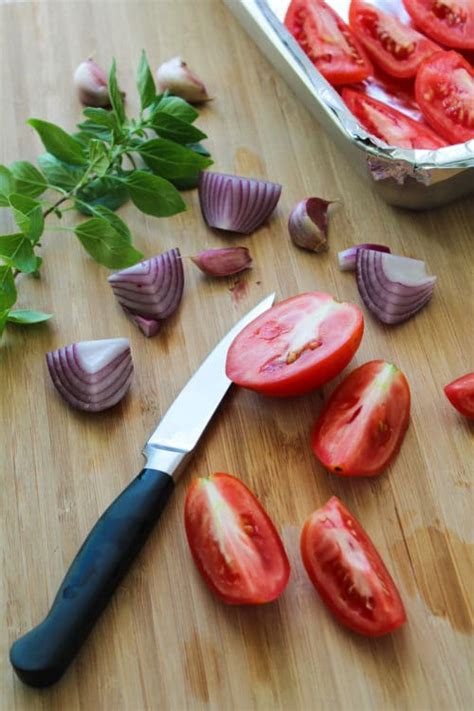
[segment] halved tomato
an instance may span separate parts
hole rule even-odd
[[[440,43],[449,47],[463,49],[474,49],[474,0],[403,0],[405,7],[417,26],[430,37]]]
[[[445,141],[437,135],[430,128],[419,123],[393,108],[366,95],[359,91],[346,88],[342,89],[342,97],[348,107],[366,130],[378,138],[393,146],[414,149],[435,149],[447,145]]]
[[[336,85],[362,81],[373,73],[373,68],[362,47],[348,26],[331,7],[322,0],[292,0],[286,14],[284,22],[286,26],[319,71],[331,84]]]
[[[474,70],[468,62],[459,54],[453,51],[447,52],[441,51],[434,54],[420,65],[415,82],[415,90],[416,98],[427,122],[441,135],[452,143],[461,143],[474,138]]]
[[[226,365],[226,374],[234,383],[264,394],[283,397],[298,395],[314,390],[334,377],[350,362],[361,341],[364,324],[362,310],[355,304],[337,301],[328,294],[317,292],[307,292],[280,302],[253,321],[238,334],[229,348]]]
[[[275,599],[282,593],[288,582],[290,574],[290,565],[280,537],[273,523],[257,499],[247,487],[237,478],[225,473],[217,473],[207,478],[199,478],[193,481],[187,493],[185,504],[185,526],[188,541],[194,561],[203,578],[211,590],[228,604],[256,604],[269,602]]]
[[[436,44],[392,15],[384,12],[375,6],[359,0],[352,0],[350,7],[349,16],[350,27],[369,53],[374,62],[383,70],[390,75],[399,78],[408,78],[414,76],[422,60],[440,49]]]
[[[445,386],[444,391],[452,405],[463,415],[474,420],[474,373],[469,373],[457,379]]]
[[[401,446],[409,422],[410,404],[410,390],[405,376],[396,366],[381,360],[373,360],[355,369],[341,382],[329,399],[317,420],[312,439],[313,451],[321,463],[331,472],[340,476],[375,476],[386,468]]]
[[[310,515],[303,526],[300,543],[302,559],[308,575],[323,601],[340,622],[356,632],[373,637],[384,635],[401,626],[406,620],[405,609],[396,586],[371,540],[355,517],[351,514],[337,497],[332,497],[324,506]]]

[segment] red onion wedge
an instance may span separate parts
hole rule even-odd
[[[389,247],[383,245],[367,243],[363,243],[354,246],[342,251],[338,252],[338,257],[339,267],[341,271],[355,271],[356,267],[356,255],[358,249],[364,249],[376,251],[384,253],[390,253],[391,251]]]
[[[121,400],[129,389],[133,372],[133,365],[129,341],[125,338],[85,341],[69,345],[46,354],[48,369],[54,385],[63,398],[74,408],[91,412],[100,412],[113,406]]]
[[[184,272],[179,248],[174,248],[170,250],[111,275],[108,280],[119,302],[127,314],[139,327],[146,337],[155,335],[158,331],[162,321],[172,315],[178,307],[182,297],[184,286]]]
[[[387,324],[395,324],[407,320],[423,307],[431,298],[436,280],[436,276],[428,276],[426,272],[426,266],[423,261],[366,249],[358,249],[356,259],[357,281],[359,292],[367,308],[371,311],[383,322]]]
[[[200,174],[198,189],[201,209],[206,223],[211,227],[246,234],[253,232],[268,218],[275,208],[281,195],[282,185],[273,182],[205,171]]]

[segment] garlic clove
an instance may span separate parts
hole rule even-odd
[[[292,242],[301,248],[319,253],[327,249],[328,245],[327,235],[328,233],[328,212],[329,206],[335,201],[327,201],[323,199],[315,197],[311,197],[300,201],[293,209],[290,214],[288,222],[288,228]]]
[[[229,248],[220,248],[204,250],[191,258],[201,271],[210,276],[223,277],[238,273],[246,269],[251,267],[252,259],[248,249],[244,247],[231,247]]]
[[[211,97],[209,96],[204,84],[195,73],[191,71],[186,63],[178,56],[162,64],[158,69],[156,73],[157,86],[160,92],[167,90],[172,94],[182,98],[191,103],[197,103],[209,101]]]
[[[84,105],[94,107],[105,107],[110,106],[110,102],[108,90],[108,83],[107,76],[103,69],[97,65],[93,59],[90,58],[78,65],[74,75],[74,83],[80,100]]]

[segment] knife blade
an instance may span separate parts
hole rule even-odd
[[[225,373],[225,362],[228,348],[239,331],[273,304],[275,294],[270,294],[240,320],[217,345],[186,384],[149,438],[143,450],[147,465],[118,496],[95,524],[73,561],[63,580],[46,618],[37,626],[18,639],[10,649],[10,661],[18,677],[26,684],[37,687],[49,686],[60,678],[74,658],[115,590],[145,542],[173,492],[176,479],[231,384]]]

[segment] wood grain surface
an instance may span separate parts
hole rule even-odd
[[[148,340],[123,316],[106,281],[107,270],[91,262],[71,236],[52,231],[42,239],[44,263],[41,280],[21,278],[21,304],[55,312],[51,323],[26,330],[10,326],[0,346],[1,506],[2,562],[0,576],[0,706],[2,710],[87,711],[216,709],[355,710],[410,709],[466,710],[473,707],[470,593],[474,576],[468,540],[472,532],[472,427],[453,410],[441,391],[444,384],[473,368],[473,241],[474,207],[472,197],[432,212],[412,213],[386,206],[362,183],[219,0],[52,1],[0,4],[1,162],[36,158],[42,147],[25,120],[34,115],[73,128],[81,113],[70,78],[77,64],[92,51],[105,67],[115,55],[130,107],[135,109],[134,76],[141,48],[145,46],[153,66],[180,52],[209,84],[216,99],[203,109],[198,124],[207,132],[216,170],[274,179],[285,185],[278,209],[267,225],[248,238],[227,238],[205,228],[195,192],[186,193],[187,212],[169,219],[147,218],[128,205],[119,212],[131,226],[137,246],[149,256],[178,244],[185,256],[205,247],[242,243],[250,248],[256,266],[241,279],[208,280],[187,261],[185,295],[179,312],[156,338]],[[309,396],[277,402],[234,388],[203,438],[163,518],[70,670],[55,687],[40,692],[17,681],[7,659],[10,643],[44,617],[67,567],[97,517],[142,466],[140,450],[149,432],[210,349],[236,320],[273,289],[279,298],[315,288],[360,303],[353,275],[338,272],[336,251],[365,240],[386,243],[396,252],[424,259],[438,279],[433,302],[412,320],[396,328],[383,327],[367,313],[365,337],[351,367],[377,357],[395,362],[407,375],[412,391],[412,422],[397,460],[376,480],[344,481],[325,472],[312,455],[308,440],[316,416],[334,384]],[[191,478],[218,470],[238,474],[258,495],[280,529],[292,563],[291,583],[277,603],[248,609],[226,607],[211,596],[193,567],[183,529],[183,498]],[[305,574],[298,554],[299,532],[305,517],[333,494],[338,495],[364,524],[401,589],[409,617],[406,627],[379,641],[361,638],[340,627],[322,605]],[[74,412],[58,397],[47,375],[44,352],[75,341],[116,336],[130,337],[137,372],[130,394],[114,410],[95,416]],[[285,222],[292,205],[307,194],[340,199],[344,206],[332,216],[329,253],[317,256],[296,249],[289,241]],[[2,229],[11,227],[2,213]]]

